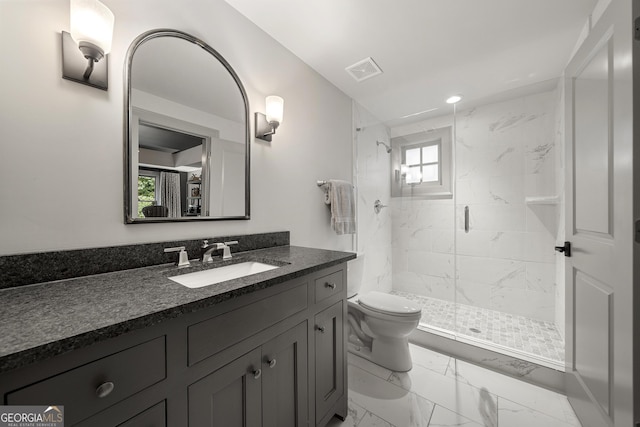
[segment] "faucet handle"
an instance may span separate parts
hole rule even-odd
[[[190,264],[186,250],[185,246],[181,246],[179,247],[165,248],[164,251],[165,253],[174,252],[178,252],[179,250],[179,259],[176,266],[180,267],[189,266]]]
[[[232,255],[230,249],[230,245],[233,245],[238,244],[238,241],[227,241],[222,244],[223,252],[222,260],[227,260],[232,258]]]
[[[203,249],[208,247],[208,240],[203,240],[202,246],[201,246]]]

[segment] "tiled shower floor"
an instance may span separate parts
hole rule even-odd
[[[458,333],[470,337],[480,339],[562,363],[564,363],[564,342],[554,323],[528,318],[478,307],[461,304],[457,304],[457,314],[455,310],[456,304],[442,300],[393,290],[391,293],[405,297],[419,304],[423,309],[420,325],[427,327],[431,326]]]

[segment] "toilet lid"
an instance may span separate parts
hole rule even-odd
[[[372,291],[359,296],[359,303],[363,306],[375,311],[383,313],[389,313],[400,316],[407,316],[414,315],[421,312],[421,308],[406,298],[375,291]]]

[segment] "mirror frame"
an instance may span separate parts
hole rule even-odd
[[[138,36],[132,43],[127,51],[124,78],[124,188],[124,216],[125,224],[134,224],[172,222],[182,222],[228,220],[250,220],[250,112],[248,98],[242,82],[230,64],[215,50],[203,41],[187,33],[178,30],[166,29],[154,29],[146,32]],[[243,98],[245,113],[245,214],[241,216],[197,217],[166,218],[162,217],[155,218],[139,218],[133,216],[134,207],[131,202],[133,184],[131,151],[132,147],[132,131],[133,107],[131,103],[131,76],[133,57],[137,49],[146,41],[162,37],[174,37],[182,39],[197,45],[220,62],[230,74],[234,80]]]

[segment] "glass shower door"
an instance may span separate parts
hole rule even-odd
[[[392,161],[392,196],[391,200],[393,263],[393,289],[395,293],[410,299],[423,308],[420,329],[455,339],[454,329],[456,322],[455,298],[454,215],[455,207],[451,196],[452,168],[452,145],[453,114],[426,121],[391,129]]]
[[[559,107],[558,90],[554,89],[478,106],[470,111],[461,109],[455,114],[455,202],[456,334],[460,340],[557,368],[564,364],[564,348],[560,325],[564,320],[563,304],[557,284],[554,246],[558,230],[557,181],[557,117]]]

